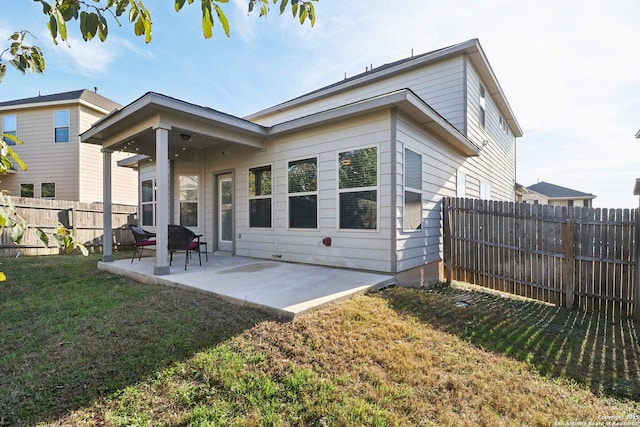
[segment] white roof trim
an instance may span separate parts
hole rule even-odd
[[[477,67],[480,74],[487,81],[489,93],[497,98],[497,104],[515,136],[521,137],[523,133],[490,65],[477,39],[474,39],[436,51],[430,54],[378,71],[372,72],[354,80],[349,81],[342,84],[338,83],[329,87],[324,90],[316,91],[265,109],[249,115],[244,118],[251,120],[274,113],[283,111],[314,100],[330,96],[334,94],[368,84],[395,74],[430,63],[465,53],[469,55],[473,64]]]

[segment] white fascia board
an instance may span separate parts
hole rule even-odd
[[[225,127],[262,137],[266,136],[266,128],[252,122],[211,109],[199,106],[155,93],[149,92],[125,107],[115,111],[99,120],[88,130],[81,134],[81,142],[100,144],[100,139],[96,137],[101,133],[107,132],[109,128],[128,119],[135,121],[135,116],[146,110],[153,112],[163,111],[196,117],[209,121],[213,125]]]
[[[343,120],[354,115],[362,114],[376,110],[395,107],[401,110],[418,122],[422,124],[459,150],[469,156],[479,155],[480,148],[475,145],[411,91],[407,89],[403,89],[388,94],[382,95],[296,119],[275,125],[269,130],[268,135],[272,137],[300,130],[306,128],[337,120]]]

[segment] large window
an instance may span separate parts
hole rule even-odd
[[[272,224],[272,167],[270,165],[249,169],[249,207],[250,211],[249,218],[249,227],[254,228],[271,228]]]
[[[4,115],[2,123],[2,132],[9,135],[17,136],[17,115]],[[4,136],[4,141],[9,145],[15,145],[15,142],[8,138]]]
[[[198,176],[192,175],[179,175],[179,203],[180,225],[187,227],[198,227]]]
[[[405,148],[404,181],[404,208],[403,229],[407,231],[421,230],[422,220],[422,159],[421,155]]]
[[[378,163],[376,146],[338,153],[339,184],[339,229],[377,229],[378,181]]]
[[[34,184],[32,183],[22,183],[24,184],[20,184],[20,197],[34,197]]]
[[[55,198],[56,191],[55,190],[55,184],[54,182],[51,182],[47,183],[42,183],[41,186],[41,197],[44,198]]]
[[[288,163],[288,189],[289,211],[289,228],[309,228],[313,229],[317,228],[318,206],[317,177],[317,158],[310,158],[302,160],[292,161]]]
[[[69,110],[61,110],[54,113],[54,126],[55,142],[60,143],[69,142],[70,140],[69,136],[70,114]]]
[[[147,180],[143,180],[141,184],[141,226],[155,226],[155,220],[156,198],[155,179],[149,179]]]

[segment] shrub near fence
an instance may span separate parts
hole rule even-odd
[[[5,229],[0,236],[0,256],[59,254],[59,250],[54,241],[50,241],[49,246],[45,247],[36,234],[34,229],[38,227],[47,233],[55,232],[59,222],[71,229],[76,233],[77,240],[81,242],[92,252],[97,252],[101,251],[103,239],[103,204],[47,199],[8,197],[16,208],[17,214],[26,219],[30,227],[20,245],[13,244],[10,237],[10,231]],[[114,204],[112,208],[113,240],[114,248],[133,246],[135,243],[130,231],[125,227],[128,223],[135,222],[137,207],[130,205],[122,205]]]
[[[446,277],[448,281],[458,280],[509,293],[569,307],[576,305],[587,310],[640,319],[639,216],[638,209],[603,209],[553,206],[468,199],[444,198],[443,203],[443,217]]]

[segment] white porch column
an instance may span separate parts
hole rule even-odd
[[[170,273],[168,246],[169,199],[169,166],[168,143],[168,134],[170,126],[163,124],[159,124],[154,127],[156,134],[156,239],[156,263],[154,270],[154,275],[165,275]]]
[[[112,245],[112,162],[111,162],[113,150],[104,148],[100,151],[103,153],[103,253],[102,262],[113,262]]]

